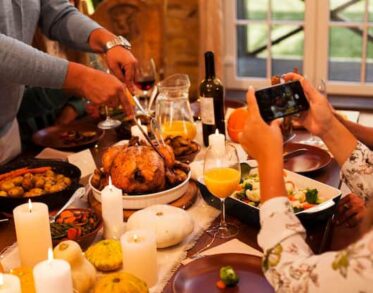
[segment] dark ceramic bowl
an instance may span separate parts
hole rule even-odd
[[[71,179],[71,184],[63,190],[55,193],[47,193],[39,196],[27,197],[18,197],[0,196],[0,212],[12,213],[13,209],[19,205],[27,203],[29,199],[36,202],[42,202],[48,205],[50,211],[60,208],[67,202],[78,187],[81,174],[80,169],[70,163],[59,161],[51,160],[29,159],[27,160],[22,160],[9,164],[0,167],[0,174],[5,173],[25,167],[33,168],[50,166],[54,172],[62,174]]]
[[[98,232],[102,226],[102,220],[101,216],[96,213],[93,209],[83,208],[72,208],[64,210],[66,211],[77,212],[81,212],[88,211],[92,214],[94,215],[97,220],[95,228],[90,232],[84,235],[80,236],[79,236],[75,239],[70,239],[74,241],[75,241],[81,246],[82,250],[86,250],[94,241],[96,237]],[[52,238],[53,246],[57,246],[60,242],[67,240],[70,240],[66,237],[62,238],[60,238],[56,239]],[[82,225],[76,224],[77,228],[78,227]],[[58,216],[56,220],[57,222],[58,218]]]

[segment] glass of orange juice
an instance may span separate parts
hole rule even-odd
[[[219,224],[211,228],[207,232],[219,238],[228,238],[233,237],[238,234],[238,228],[236,225],[226,222],[225,215],[225,199],[231,195],[236,190],[240,182],[241,174],[239,158],[235,146],[227,142],[226,141],[224,151],[217,150],[210,146],[205,154],[204,167],[204,182],[210,193],[221,200],[221,219]]]
[[[196,135],[196,127],[194,123],[193,116],[188,98],[184,97],[172,97],[170,98],[163,98],[158,100],[156,106],[156,119],[161,129],[161,134],[163,138],[181,136],[187,139],[193,140]]]

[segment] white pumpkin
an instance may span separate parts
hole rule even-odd
[[[127,230],[140,229],[151,229],[156,233],[157,248],[163,248],[175,245],[179,243],[183,240],[193,231],[194,225],[192,217],[183,209],[167,205],[154,205],[138,211],[131,215],[127,223]]]

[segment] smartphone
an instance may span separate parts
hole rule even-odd
[[[267,122],[271,121],[275,119],[298,113],[309,109],[309,104],[306,98],[301,85],[299,81],[291,81],[291,82],[275,85],[274,86],[258,90],[255,93],[261,116]]]

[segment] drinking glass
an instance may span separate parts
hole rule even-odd
[[[139,96],[139,100],[140,100],[144,109],[148,109],[148,104],[150,96],[150,93],[154,86],[156,78],[156,68],[154,60],[152,58],[148,59],[143,59],[138,62],[135,72],[135,77],[134,81],[136,86],[142,91]]]
[[[104,105],[105,116],[106,116],[105,120],[98,123],[98,128],[106,130],[115,128],[121,125],[121,121],[111,118],[110,114],[109,113],[109,107],[106,105]],[[91,61],[90,63],[91,67],[95,68],[96,69],[107,73],[110,74],[110,70],[109,69],[103,60],[101,59],[96,58],[96,59]]]
[[[226,222],[225,205],[225,199],[234,193],[240,181],[241,173],[239,159],[236,148],[227,141],[223,150],[217,149],[213,146],[210,146],[206,151],[204,163],[204,183],[211,194],[220,199],[221,203],[221,219],[219,224],[206,231],[212,235],[219,238],[228,238],[233,237],[238,234],[239,229],[236,225]]]

